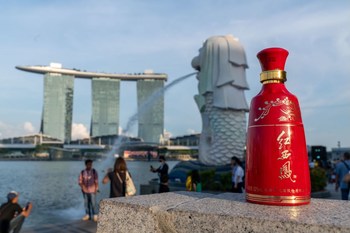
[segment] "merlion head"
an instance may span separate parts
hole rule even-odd
[[[212,80],[211,85],[206,84],[205,90],[200,90],[201,94],[203,94],[208,91],[212,91],[213,85],[220,86],[232,82],[232,84],[247,90],[248,85],[245,80],[245,78],[234,78],[243,76],[245,77],[245,73],[241,73],[248,67],[244,50],[238,39],[229,34],[225,36],[214,36],[207,39],[199,51],[199,55],[193,58],[191,64],[193,68],[199,71],[198,78],[200,80]]]

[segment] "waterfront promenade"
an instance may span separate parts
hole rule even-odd
[[[21,232],[26,233],[95,233],[97,229],[97,223],[93,221],[89,221],[75,220],[76,221],[68,222],[64,223],[50,224],[39,226],[28,228],[25,227],[25,223],[24,226]]]
[[[23,230],[20,232],[27,233],[64,233],[62,232],[69,233],[95,233],[97,229],[97,223],[90,221],[75,220],[75,221],[63,223],[51,224],[39,226],[28,228],[25,227],[25,223]],[[334,188],[334,184],[328,184],[327,187],[328,192],[329,190],[330,196],[325,198],[325,199],[329,199],[340,200],[340,190],[339,192],[335,192]]]

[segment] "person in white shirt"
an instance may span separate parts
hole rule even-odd
[[[237,193],[243,193],[243,183],[244,171],[242,167],[242,163],[241,163],[240,159],[235,156],[234,155],[231,159],[232,175],[232,192]]]

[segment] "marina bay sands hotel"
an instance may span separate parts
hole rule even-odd
[[[153,142],[158,143],[164,129],[164,94],[159,90],[163,89],[165,81],[167,81],[167,75],[160,73],[153,73],[153,71],[148,71],[138,74],[123,74],[103,73],[82,71],[75,69],[64,69],[60,63],[51,63],[50,66],[16,66],[17,69],[29,72],[44,74],[44,99],[40,131],[44,134],[60,140],[66,143],[70,143],[71,139],[74,87],[74,79],[78,78],[91,79],[92,87],[92,115],[90,129],[90,137],[96,137],[114,135],[118,135],[119,123],[120,87],[120,81],[137,81],[138,129],[138,137],[143,139],[146,142]],[[152,103],[147,104],[147,109],[142,109],[142,107],[155,92],[160,92]]]

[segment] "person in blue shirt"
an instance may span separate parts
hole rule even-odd
[[[350,169],[350,154],[349,152],[345,152],[343,156],[344,156],[344,160],[343,160],[337,164],[335,168],[336,178],[335,190],[338,191],[340,186],[341,194],[341,199],[344,200],[348,200],[349,196],[349,183],[344,182],[343,180],[345,175],[349,173]]]

